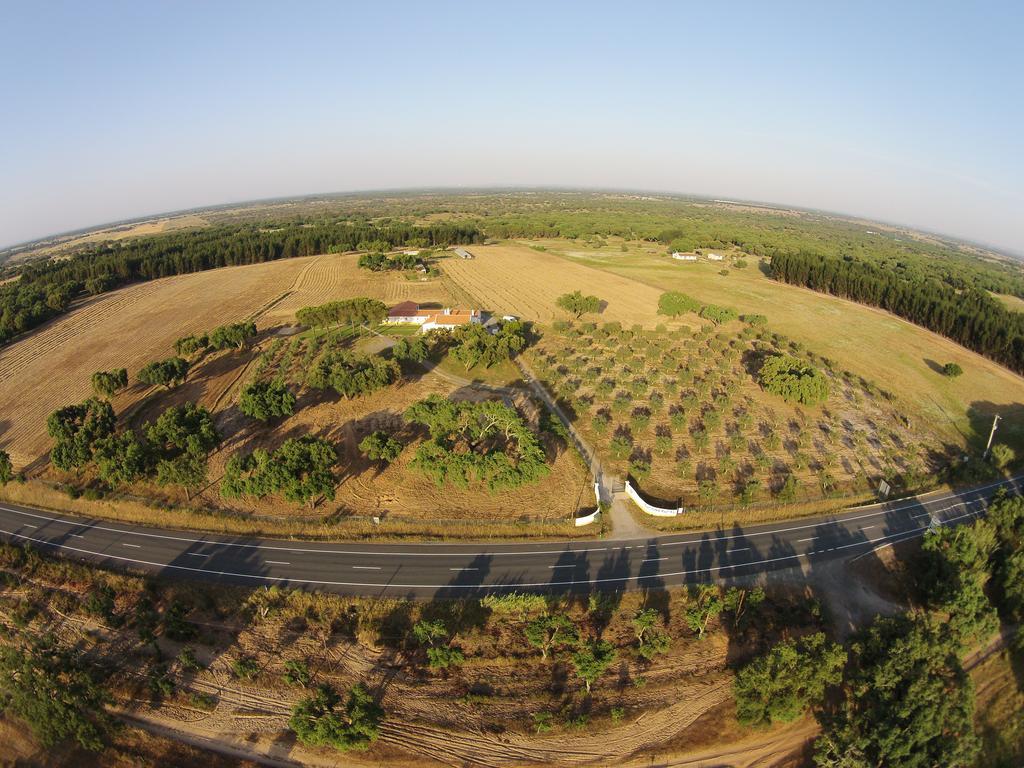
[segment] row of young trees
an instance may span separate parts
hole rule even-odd
[[[391,247],[414,243],[441,246],[479,241],[482,235],[473,225],[453,223],[436,223],[422,226],[396,223],[381,226],[343,221],[324,223],[298,221],[269,226],[265,223],[227,226],[107,243],[88,249],[69,259],[30,263],[23,267],[17,280],[0,285],[0,344],[66,311],[73,299],[86,294],[95,295],[134,282],[234,265],[252,264],[286,258],[352,250],[366,242],[379,242]]]
[[[885,268],[865,260],[830,256],[801,251],[773,255],[771,262],[771,275],[776,279],[884,309],[953,340],[1020,373],[1024,373],[1024,313],[1012,312],[986,291],[970,285],[960,286],[937,280],[915,271],[905,272]]]

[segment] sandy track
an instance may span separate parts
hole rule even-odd
[[[651,746],[664,743],[679,735],[708,710],[726,701],[731,694],[730,678],[724,674],[687,687],[685,697],[673,705],[637,718],[635,726],[624,725],[603,731],[577,735],[563,734],[547,737],[505,733],[500,735],[483,732],[453,733],[427,724],[386,722],[382,728],[381,741],[451,766],[502,766],[522,764],[603,765]]]

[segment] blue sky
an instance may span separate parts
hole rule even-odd
[[[209,204],[306,193],[417,186],[547,185],[651,189],[785,203],[873,217],[956,235],[1024,253],[1024,3],[509,3],[383,2],[361,3],[17,3],[5,0],[0,64],[0,245],[123,218]]]

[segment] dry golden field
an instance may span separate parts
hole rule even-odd
[[[93,371],[126,367],[131,378],[148,361],[172,356],[175,338],[253,316],[290,286],[309,260],[293,260],[179,276],[135,285],[98,297],[0,351],[0,413],[3,419],[1,439],[16,467],[34,467],[50,448],[45,425],[46,417],[57,408],[83,399],[90,394],[90,377]],[[147,388],[134,384],[114,400],[115,411],[124,412],[143,396]]]
[[[94,371],[126,367],[131,378],[147,362],[173,355],[173,340],[190,333],[206,331],[221,324],[252,318],[261,331],[291,322],[298,308],[335,299],[367,295],[393,303],[410,297],[420,301],[444,301],[447,297],[442,280],[410,281],[397,274],[373,275],[357,268],[355,255],[323,255],[182,275],[132,286],[98,297],[0,351],[0,443],[11,455],[16,468],[35,468],[50,446],[45,427],[46,416],[61,406],[79,401],[90,394],[90,376]],[[126,412],[146,393],[147,388],[134,383],[113,401],[116,412]],[[215,399],[221,392],[216,390],[209,394]]]
[[[448,259],[441,262],[443,272],[464,292],[475,299],[482,309],[499,314],[512,314],[532,321],[547,322],[568,317],[555,303],[559,295],[577,290],[597,296],[607,302],[607,306],[597,319],[601,321],[617,321],[628,327],[636,322],[650,328],[663,320],[654,315],[661,291],[634,281],[581,265],[517,244],[473,246],[474,260]]]
[[[305,264],[290,286],[282,286],[283,297],[260,316],[268,326],[291,322],[297,309],[334,300],[362,296],[376,298],[390,305],[411,299],[421,303],[435,302],[448,304],[453,302],[445,281],[438,279],[407,279],[403,274],[395,272],[374,273],[357,267],[358,256],[351,254],[330,254],[300,260]]]

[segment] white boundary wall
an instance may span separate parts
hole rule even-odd
[[[625,492],[644,512],[653,516],[666,517],[674,517],[678,515],[682,512],[682,508],[662,508],[654,506],[645,501],[627,480],[625,484]]]
[[[575,518],[575,523],[576,527],[581,527],[595,522],[600,516],[600,506],[601,502],[600,489],[600,484],[595,481],[594,486],[595,497],[598,505],[598,508],[590,514]]]

